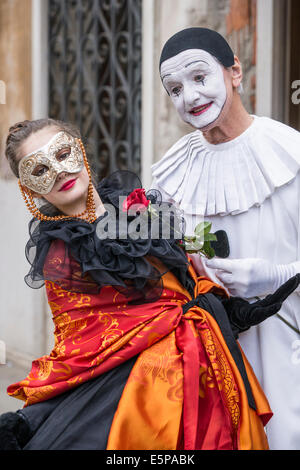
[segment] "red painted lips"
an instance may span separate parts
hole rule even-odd
[[[211,106],[214,103],[212,102],[195,108],[194,108],[190,111],[190,115],[191,114],[194,116],[198,116],[202,114],[208,110]]]
[[[68,181],[61,187],[59,191],[65,191],[69,189],[74,186],[74,185],[76,181],[76,177],[75,179],[72,179]]]

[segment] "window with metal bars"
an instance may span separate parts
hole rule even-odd
[[[128,169],[140,174],[141,105],[141,25],[142,9],[141,0],[49,0],[49,117],[74,123],[80,128],[83,140],[87,145],[87,152],[94,168],[100,178],[118,169]]]

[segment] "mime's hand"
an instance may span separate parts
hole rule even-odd
[[[300,273],[300,262],[283,265],[274,264],[264,259],[251,258],[241,259],[224,259],[214,258],[205,262],[206,266],[213,269],[217,277],[223,284],[227,288],[230,295],[249,299],[262,296],[267,295],[275,291],[279,286],[298,273]]]

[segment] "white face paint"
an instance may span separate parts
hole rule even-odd
[[[168,92],[182,120],[198,129],[205,128],[216,120],[219,116],[226,101],[227,94],[222,67],[214,57],[206,51],[198,49],[193,49],[184,51],[169,59],[163,62],[161,66],[161,76],[164,86]]]

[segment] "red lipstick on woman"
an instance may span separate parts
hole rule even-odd
[[[61,187],[59,191],[64,191],[68,190],[73,187],[76,181],[76,177],[75,179],[72,179],[68,181]]]

